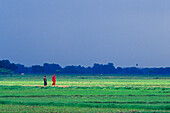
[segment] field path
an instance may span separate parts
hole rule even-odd
[[[29,86],[32,87],[30,86],[35,86],[44,87],[44,85],[16,85],[16,86]],[[66,87],[70,87],[67,85],[59,85],[55,86],[50,86],[53,87],[61,87],[65,88]],[[3,84],[6,86],[15,86],[11,84]]]
[[[34,86],[45,87],[43,85],[20,85],[23,86]],[[59,85],[57,86],[51,86],[54,87],[61,87],[66,88],[64,87],[68,87],[70,86]]]
[[[72,86],[83,87],[110,87],[107,85],[57,85],[55,86],[49,86],[52,87],[63,87],[63,88]],[[0,85],[11,86],[31,86],[29,87],[34,86],[44,87],[44,85],[20,85],[6,84],[0,84]],[[157,85],[159,86],[153,85],[151,86],[134,86],[137,87],[147,87],[152,88],[156,87],[154,88],[159,87],[166,88],[170,88],[170,86],[161,86]],[[111,87],[126,87],[128,86],[118,85],[114,85],[114,86]]]

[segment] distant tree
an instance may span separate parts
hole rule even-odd
[[[153,72],[154,71],[150,69],[148,70],[149,74],[152,74]]]
[[[10,63],[10,61],[8,60],[1,60],[0,63],[1,73],[4,74],[11,74],[12,77],[12,75],[17,68],[18,68],[17,65],[13,64],[15,63]]]
[[[95,63],[92,68],[94,74],[112,74],[116,73],[116,70],[113,64],[114,63],[109,63],[106,65],[101,64],[97,64]]]
[[[38,65],[34,65],[33,67],[32,65],[32,72],[35,73],[44,73],[44,68],[42,66]]]
[[[73,74],[77,74],[78,72],[78,71],[75,66],[67,66],[62,69],[62,73]]]
[[[56,73],[56,70],[61,70],[62,69],[60,65],[58,64],[52,64],[44,63],[43,68],[44,68],[44,72],[47,73]],[[59,73],[59,72],[58,71],[58,73]]]
[[[143,71],[138,68],[134,67],[129,67],[127,68],[123,68],[124,73],[127,74],[144,74],[141,72]]]
[[[123,70],[124,71],[122,67],[117,67],[116,72],[116,73],[121,74],[123,74]]]
[[[116,70],[113,63],[109,63],[106,65],[104,65],[104,74],[112,74],[116,73]]]
[[[12,76],[13,73],[15,73],[11,70],[3,68],[0,68],[0,72],[1,74],[6,75],[10,74]]]
[[[60,73],[62,71],[60,70],[56,70],[56,73]]]
[[[2,61],[0,61],[0,68],[5,68],[5,63]]]
[[[38,65],[34,65],[29,67],[25,67],[24,65],[11,63],[10,62],[9,60],[0,60],[0,74],[5,74],[3,75],[10,74],[11,74],[12,77],[13,72],[14,73],[23,73],[36,74],[45,73],[49,74],[60,73],[65,74],[63,73],[72,74],[116,74],[114,73],[121,74],[141,74],[156,75],[157,74],[161,75],[165,75],[169,76],[170,74],[170,67],[162,68],[164,67],[158,68],[138,68],[138,64],[136,64],[136,67],[125,67],[127,68],[117,67],[116,70],[113,63],[103,64],[99,64],[95,63],[91,68],[91,66],[87,67],[84,67],[80,65],[78,66],[66,66],[63,68],[58,64],[52,64],[44,63],[44,65],[42,66]]]
[[[94,74],[102,74],[103,72],[103,70],[101,64],[99,64],[95,63],[92,68]]]
[[[17,65],[17,70],[16,68],[15,73],[21,73],[19,74],[23,73],[26,73],[26,67],[24,65],[18,64]]]
[[[13,63],[11,65],[10,63],[9,69],[13,71],[14,71],[19,67]]]
[[[85,74],[87,70],[86,68],[80,65],[78,66],[74,66],[74,67],[78,74]]]

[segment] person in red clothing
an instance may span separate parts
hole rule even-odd
[[[52,78],[53,83],[51,84],[55,86],[56,79],[55,74],[54,74]]]

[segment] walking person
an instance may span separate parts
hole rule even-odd
[[[45,74],[44,77],[44,86],[47,86],[47,79]]]
[[[56,80],[55,73],[52,78],[53,83],[51,84],[55,86]]]

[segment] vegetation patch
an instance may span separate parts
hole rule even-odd
[[[60,86],[65,85],[65,86],[69,85],[69,87],[52,87],[49,80],[47,87],[40,87],[42,80],[38,80],[40,76],[31,76],[34,78],[29,78],[25,77],[18,79],[15,75],[7,80],[4,76],[3,81],[0,81],[0,111],[5,112],[13,112],[11,111],[20,112],[45,112],[43,111],[50,112],[84,112],[123,112],[170,112],[170,87],[164,87],[170,85],[169,79],[152,79],[138,78],[134,79],[128,78],[124,79],[120,78],[110,79],[100,79],[85,77],[84,79],[77,77],[69,78],[63,79],[65,78],[58,78],[57,86],[58,85]],[[90,87],[88,86],[82,86],[82,85],[90,83]],[[28,84],[32,85],[34,86],[22,86]],[[100,85],[104,83],[106,85]],[[158,85],[160,87],[154,87]],[[51,78],[47,78],[48,80]]]

